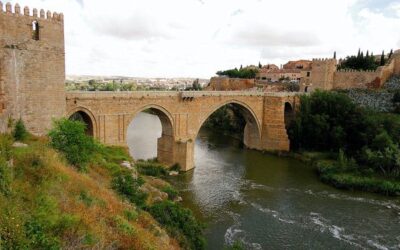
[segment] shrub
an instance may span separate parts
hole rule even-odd
[[[9,135],[0,135],[0,157],[1,157],[7,161],[11,159],[12,150],[12,146],[13,142],[12,137]]]
[[[203,230],[204,226],[197,221],[190,210],[182,207],[170,201],[164,201],[152,205],[149,209],[150,214],[161,224],[165,226],[170,234],[177,236],[177,237],[181,244],[184,248],[195,249],[205,249],[205,240],[203,236]],[[179,237],[179,235],[183,235],[183,237]]]
[[[85,170],[88,163],[93,154],[97,148],[97,146],[92,137],[85,134],[85,124],[78,121],[74,121],[66,119],[62,119],[54,122],[54,128],[49,132],[49,136],[51,140],[51,146],[63,153],[69,163],[75,166],[80,170]]]
[[[131,202],[142,208],[144,207],[147,198],[147,194],[138,189],[144,184],[144,180],[140,177],[136,179],[132,176],[132,172],[128,170],[122,170],[115,174],[112,181],[112,185],[113,189],[117,191],[121,195],[127,198]]]
[[[136,163],[136,166],[140,174],[157,177],[166,176],[168,175],[168,172],[166,168],[160,164],[159,163],[151,162],[142,162],[142,161]]]
[[[14,128],[13,135],[14,139],[18,141],[23,141],[27,138],[28,134],[28,133],[22,120],[23,119],[19,119],[16,123]]]
[[[179,192],[171,186],[167,185],[169,186],[167,186],[162,189],[162,191],[168,194],[168,199],[173,200],[179,195]]]

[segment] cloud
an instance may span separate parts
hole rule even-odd
[[[311,0],[297,1],[287,0],[271,1],[249,0],[220,0],[216,1],[194,0],[190,1],[174,0],[163,1],[157,0],[115,0],[111,2],[103,0],[18,0],[19,4],[65,13],[66,67],[67,74],[118,75],[153,77],[189,76],[196,77],[210,77],[218,70],[247,64],[268,63],[280,64],[293,59],[320,57],[331,57],[336,50],[339,58],[357,52],[358,48],[376,52],[400,48],[400,8],[399,0],[339,0],[331,1]],[[10,0],[14,5],[17,0]]]
[[[294,30],[292,31],[281,31],[268,27],[251,27],[236,31],[232,39],[235,40],[245,46],[263,46],[261,47],[270,46],[288,46],[303,47],[314,46],[319,44],[319,39],[316,34]]]

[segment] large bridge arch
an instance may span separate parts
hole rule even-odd
[[[93,112],[86,108],[81,106],[79,106],[69,111],[66,117],[73,120],[78,120],[82,122],[86,125],[86,133],[92,137],[96,137],[97,135],[97,122],[94,115],[93,116]]]
[[[256,113],[251,106],[244,102],[234,99],[229,99],[231,100],[224,101],[214,106],[200,118],[200,122],[195,130],[196,131],[194,139],[196,138],[200,130],[209,117],[218,110],[223,107],[227,105],[231,104],[239,108],[241,114],[245,120],[246,124],[244,130],[244,135],[243,142],[248,148],[259,149],[261,146],[262,127],[261,125],[262,121],[260,116],[259,118]]]
[[[175,135],[174,134],[174,122],[171,113],[167,109],[162,106],[155,104],[148,104],[138,108],[130,115],[128,117],[125,124],[125,141],[127,141],[129,130],[129,126],[134,120],[138,114],[147,110],[151,111],[151,113],[157,116],[160,120],[162,129],[161,134],[157,141],[157,159],[161,162],[170,165],[174,164],[175,157],[174,150]]]

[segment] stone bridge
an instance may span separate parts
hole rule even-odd
[[[121,145],[126,146],[127,130],[130,123],[138,113],[150,109],[159,117],[162,125],[162,136],[158,139],[157,150],[157,157],[159,161],[168,164],[180,163],[182,170],[191,170],[194,166],[194,142],[202,125],[213,112],[225,105],[230,104],[237,106],[246,121],[244,133],[244,143],[248,148],[271,151],[289,151],[289,141],[285,124],[292,118],[299,100],[295,94],[287,93],[274,93],[229,91],[225,92],[217,91],[165,92],[67,92],[66,96],[67,104],[67,118],[78,114],[87,124],[88,132],[101,142],[111,145]]]

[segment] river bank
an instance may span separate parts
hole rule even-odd
[[[247,149],[241,146],[239,141],[203,128],[195,142],[195,170],[168,178],[183,198],[182,205],[191,209],[197,218],[206,224],[205,235],[207,242],[206,250],[219,250],[239,242],[247,249],[275,249],[290,248],[319,249],[336,248],[340,249],[369,248],[376,249],[385,247],[389,249],[398,247],[400,240],[395,232],[400,231],[400,199],[365,192],[340,190],[320,181],[315,168],[298,160]],[[159,122],[157,117],[146,114],[140,114],[128,131],[128,144],[137,159],[154,157],[157,153],[157,140],[161,132],[161,124],[158,128],[147,129]],[[143,143],[148,141],[153,143]]]

